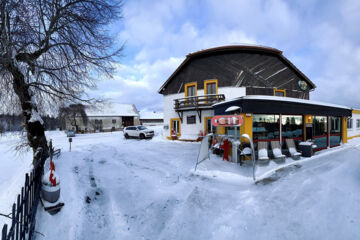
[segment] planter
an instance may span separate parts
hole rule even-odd
[[[55,203],[60,197],[60,182],[59,178],[55,172],[54,170],[53,173],[53,178],[56,178],[56,185],[54,186],[52,182],[49,180],[50,178],[51,171],[50,171],[45,174],[44,175],[42,179],[42,185],[41,192],[43,200],[44,200],[51,203]]]

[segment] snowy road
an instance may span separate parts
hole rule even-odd
[[[162,141],[158,138],[148,141],[124,140],[120,132],[77,136],[74,140],[73,152],[68,152],[67,138],[63,135],[53,135],[54,143],[64,149],[61,157],[56,160],[57,171],[61,178],[62,191],[65,207],[56,216],[51,216],[39,208],[36,230],[46,235],[38,235],[36,239],[198,239],[360,239],[360,231],[358,227],[360,223],[360,195],[359,191],[360,169],[360,147],[351,147],[321,155],[312,161],[303,162],[278,174],[283,175],[277,181],[255,185],[245,177],[236,182],[232,177],[228,182],[219,177],[205,177],[193,175],[191,170],[194,166],[198,151],[199,145],[192,143],[175,143]]]

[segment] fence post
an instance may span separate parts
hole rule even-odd
[[[7,236],[7,224],[4,224],[2,231],[2,236],[1,240],[6,240]]]
[[[22,209],[20,201],[20,194],[18,194],[17,198],[17,202],[16,219],[16,223],[17,221],[15,232],[15,239],[18,240],[19,238],[19,224],[21,229],[21,224],[22,224],[21,220],[21,216],[19,216],[20,214],[21,209]]]
[[[29,177],[28,173],[26,173],[25,182],[25,202],[24,200],[25,206],[25,216],[24,220],[25,231],[28,232],[28,226],[29,210],[28,202],[29,200]]]
[[[24,191],[24,187],[22,187],[21,192],[21,204],[20,202],[21,208],[21,213],[20,211],[21,215],[20,220],[21,225],[20,226],[20,239],[24,239],[24,234],[25,228],[24,224],[25,220],[24,203],[24,197],[25,199]]]

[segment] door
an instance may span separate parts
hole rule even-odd
[[[124,123],[122,123],[124,127],[129,126],[135,125],[134,124],[134,117],[122,117],[122,122]]]
[[[177,134],[175,135],[180,136],[180,119],[171,119],[171,128],[170,135]]]
[[[205,129],[204,133],[207,134],[212,133],[214,128],[213,127],[211,121],[212,117],[207,117],[203,118],[205,119],[205,127],[204,131]]]

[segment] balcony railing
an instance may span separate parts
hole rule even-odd
[[[206,95],[190,97],[175,99],[175,110],[177,111],[195,109],[201,109],[210,108],[214,104],[225,100],[225,98],[224,94],[212,94],[210,95]]]

